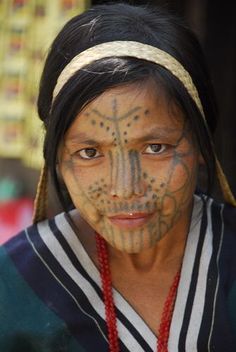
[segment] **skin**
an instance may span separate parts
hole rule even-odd
[[[114,88],[104,93],[89,104],[77,116],[65,136],[59,155],[59,170],[75,206],[81,213],[74,218],[80,238],[92,259],[97,263],[94,234],[95,230],[107,241],[109,253],[113,284],[133,306],[155,332],[160,320],[162,308],[170,286],[181,264],[192,212],[193,194],[195,189],[200,155],[186,121],[181,111],[161,94],[154,83],[150,82],[141,86],[132,85]],[[121,229],[108,219],[111,215],[141,212],[153,214],[145,224],[134,229]]]
[[[176,227],[189,221],[189,207],[191,208],[192,198],[196,182],[199,154],[192,140],[191,135],[181,113],[177,108],[166,103],[164,97],[156,97],[148,87],[141,89],[133,86],[112,89],[96,99],[91,103],[79,114],[66,134],[60,160],[60,170],[73,202],[84,218],[92,228],[103,236],[112,247],[128,253],[138,253],[153,246]],[[108,217],[117,214],[136,212],[155,213],[145,227],[132,230],[121,230],[109,221]]]

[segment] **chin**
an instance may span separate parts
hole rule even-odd
[[[142,252],[148,250],[156,245],[160,239],[158,237],[154,236],[150,237],[148,233],[144,234],[144,230],[141,234],[140,231],[135,232],[137,231],[130,232],[132,231],[125,232],[127,231],[122,231],[122,233],[117,233],[115,239],[115,241],[111,241],[111,238],[105,238],[106,241],[114,248],[122,252],[129,254],[137,254]]]

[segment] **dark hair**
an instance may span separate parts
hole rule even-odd
[[[56,169],[57,154],[59,145],[65,133],[80,110],[95,98],[108,89],[120,85],[143,82],[147,81],[151,77],[155,80],[156,84],[164,89],[165,94],[181,108],[189,122],[194,135],[197,141],[199,149],[205,161],[207,170],[207,193],[211,193],[215,172],[215,158],[209,133],[213,132],[216,126],[216,112],[211,83],[207,70],[205,60],[199,42],[189,28],[184,24],[183,20],[161,8],[153,8],[145,6],[134,6],[121,3],[94,6],[82,14],[74,17],[62,29],[53,42],[45,64],[41,80],[38,102],[38,110],[40,118],[44,121],[46,132],[44,147],[44,156],[56,188],[60,200],[65,208],[64,199]],[[166,69],[154,63],[130,57],[119,58],[115,57],[98,60],[75,73],[63,87],[52,105],[52,94],[59,74],[74,56],[88,48],[101,43],[117,40],[136,41],[157,47],[170,54],[178,60],[189,73],[198,91],[205,115],[208,127],[207,128],[197,107],[181,82]]]

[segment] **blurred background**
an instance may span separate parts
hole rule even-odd
[[[51,42],[64,23],[73,16],[82,12],[92,5],[105,3],[110,1],[74,0],[0,0],[0,243],[31,223],[33,204],[42,158],[41,154],[43,135],[43,129],[36,112],[36,104],[39,81],[44,61]],[[183,16],[189,25],[197,35],[203,47],[212,79],[218,104],[220,118],[215,137],[218,155],[233,191],[236,195],[236,106],[235,102],[236,88],[236,3],[232,1],[191,0],[147,1],[130,1],[123,1],[132,4],[162,4]],[[61,210],[56,198],[51,189],[49,204],[49,217]],[[215,190],[216,196],[220,199],[220,194]]]

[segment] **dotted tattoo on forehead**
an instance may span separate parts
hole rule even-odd
[[[140,114],[143,114],[143,116],[149,116],[149,109],[145,109],[142,113],[140,110],[143,109],[139,106],[134,107],[124,114],[119,116],[118,113],[118,105],[116,97],[112,101],[112,116],[103,114],[97,109],[93,109],[89,112],[84,113],[90,120],[91,125],[97,128],[100,128],[109,133],[113,138],[113,142],[116,147],[118,143],[127,144],[128,142],[128,132],[129,128],[133,126],[133,123],[137,122],[140,118]],[[120,122],[127,120],[126,125],[127,129],[121,134],[119,130],[119,126]]]
[[[128,129],[133,126],[133,123],[138,121],[140,118],[140,114],[136,114],[128,121],[130,122],[127,122],[126,126]],[[143,113],[144,116],[148,116],[149,115],[149,111],[147,108]],[[126,133],[127,135],[127,130]]]

